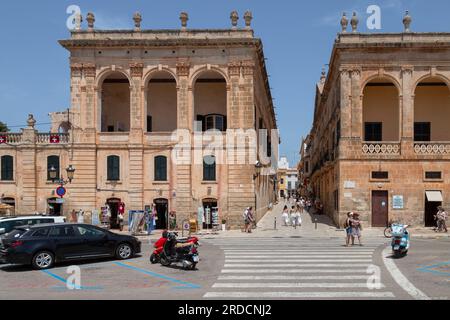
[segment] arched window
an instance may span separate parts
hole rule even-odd
[[[54,180],[59,180],[60,178],[60,157],[58,156],[51,156],[47,157],[47,181],[51,181],[52,179],[50,175],[50,170],[53,166],[54,169],[56,169],[56,179]]]
[[[164,156],[158,156],[156,157],[155,158],[155,165],[154,167],[155,171],[154,175],[155,179],[155,181],[167,181],[167,158]]]
[[[120,179],[120,157],[118,156],[108,156],[107,161],[107,180],[110,181],[119,181]]]
[[[1,180],[4,181],[12,181],[15,179],[14,178],[13,156],[6,155],[1,157]]]
[[[206,181],[216,181],[216,160],[214,156],[205,156],[203,162],[203,180]]]
[[[101,111],[101,132],[130,132],[130,114],[131,110],[130,95],[130,84],[128,78],[123,73],[115,71],[108,75],[101,85],[100,95]]]

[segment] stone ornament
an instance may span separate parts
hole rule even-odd
[[[96,75],[96,65],[92,63],[85,63],[87,64],[83,64],[83,72],[85,77],[95,77]]]
[[[321,76],[320,81],[323,85],[324,84],[326,80],[326,72],[325,67],[323,67],[321,72]]]
[[[81,13],[80,13],[76,14],[76,15],[74,19],[75,19],[75,30],[77,31],[81,30],[81,25],[83,21],[83,19]]]
[[[250,61],[244,61],[241,63],[242,71],[243,75],[253,75],[255,66],[255,63],[253,61],[249,60]]]
[[[238,19],[239,21],[239,16],[237,11],[233,11],[232,13],[231,11],[230,18],[232,23],[232,27],[233,29],[237,29]]]
[[[251,23],[253,18],[252,13],[251,11],[246,11],[244,15],[245,24],[247,29],[250,29],[251,27]]]
[[[342,32],[342,33],[346,33],[347,31],[348,26],[349,22],[348,17],[347,19],[346,14],[344,11],[340,24],[341,22]]]
[[[180,76],[189,76],[190,72],[190,64],[187,62],[180,62],[176,64],[177,71],[177,75]]]
[[[232,62],[228,64],[228,72],[230,76],[239,76],[240,74],[240,69],[241,65],[240,62]]]
[[[72,76],[80,77],[82,72],[82,69],[83,67],[81,63],[73,63],[72,62],[71,67]]]
[[[410,27],[412,21],[412,17],[409,15],[409,11],[406,11],[405,15],[403,19],[404,28],[404,32],[407,33],[411,32]]]
[[[180,15],[180,19],[182,28],[184,31],[187,27],[187,23],[189,19],[188,14],[189,13],[183,12]]]
[[[143,76],[143,72],[144,64],[139,62],[132,62],[134,63],[130,63],[130,73],[132,77],[141,77]]]
[[[88,30],[91,31],[94,29],[95,17],[95,15],[93,13],[89,12],[86,17],[86,19],[88,23]]]
[[[357,16],[356,12],[353,12],[353,16],[351,20],[352,32],[356,33],[357,32],[357,28],[359,23],[359,20]]]
[[[141,29],[142,15],[138,12],[137,12],[133,15],[133,19],[135,26],[135,31],[141,31]]]
[[[34,118],[33,114],[30,114],[28,115],[27,124],[29,128],[33,128],[35,127],[36,121]]]

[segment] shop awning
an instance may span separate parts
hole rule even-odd
[[[429,202],[443,202],[442,192],[440,191],[426,191],[426,196]]]

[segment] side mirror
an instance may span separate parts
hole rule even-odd
[[[4,228],[0,228],[0,235],[2,235],[6,233],[6,229]]]

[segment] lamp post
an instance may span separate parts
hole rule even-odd
[[[261,170],[263,166],[258,160],[257,163],[255,165],[255,169],[254,180],[255,180],[260,176],[261,172]]]
[[[70,164],[68,168],[66,168],[67,178],[69,179],[65,180],[64,179],[64,178],[57,179],[57,171],[55,167],[53,166],[49,169],[49,173],[51,181],[54,183],[56,183],[62,186],[71,183],[74,178],[75,171],[76,171],[74,167],[71,165]]]

